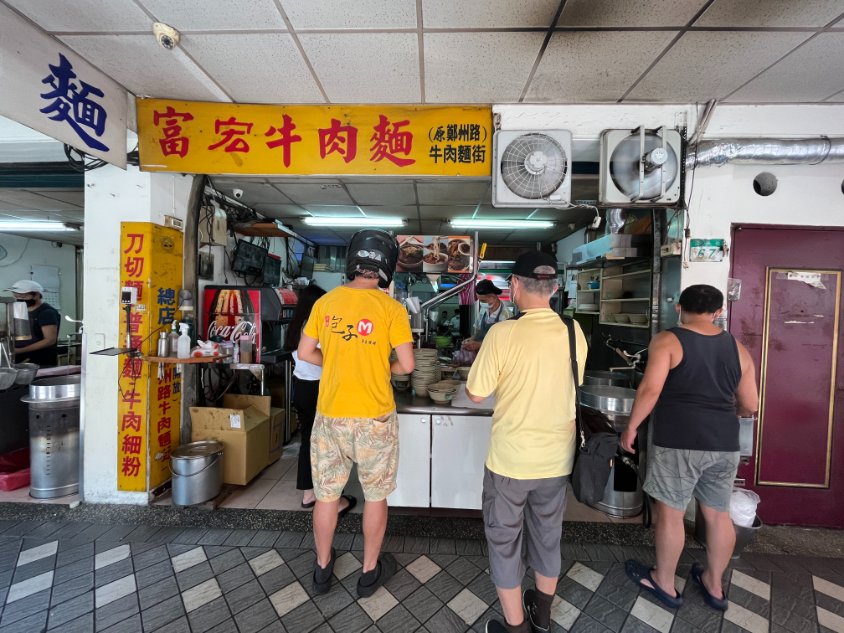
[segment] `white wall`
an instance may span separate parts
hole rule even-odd
[[[11,294],[5,291],[15,282],[22,279],[31,279],[32,265],[45,265],[58,267],[60,279],[60,309],[62,317],[67,314],[72,318],[77,318],[76,293],[77,289],[76,270],[76,249],[71,245],[65,244],[58,248],[50,241],[26,238],[0,233],[0,245],[7,253],[5,258],[0,261],[0,292],[5,296]],[[66,334],[76,332],[76,326],[67,322],[62,318],[59,334],[59,341],[63,340]]]
[[[743,165],[704,168],[696,170],[689,207],[691,238],[725,238],[729,246],[732,225],[741,223],[806,226],[844,226],[844,196],[842,189],[844,166],[840,164],[779,166]],[[693,284],[704,283],[716,286],[725,292],[730,268],[729,257],[722,262],[690,262],[681,277],[683,287]],[[762,171],[774,174],[778,181],[777,190],[771,195],[764,198],[753,191],[753,178]]]
[[[84,283],[85,347],[89,351],[122,345],[119,340],[120,224],[126,221],[163,223],[164,215],[173,215],[184,220],[193,176],[143,173],[131,166],[125,171],[109,166],[85,173],[85,214]],[[84,433],[83,468],[83,501],[91,503],[120,503],[147,504],[147,493],[117,492],[117,432],[118,358],[86,354],[83,358],[82,428]]]

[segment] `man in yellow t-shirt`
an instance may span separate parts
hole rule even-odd
[[[557,313],[550,309],[550,298],[558,289],[555,257],[534,250],[516,258],[510,279],[511,295],[521,313],[518,317],[491,326],[469,375],[466,389],[471,400],[479,402],[494,392],[496,400],[489,451],[485,466],[483,489],[483,512],[489,553],[490,573],[500,600],[506,623],[491,619],[486,626],[486,633],[526,633],[549,630],[551,606],[561,568],[560,543],[568,477],[573,469],[575,442],[575,391],[571,368],[568,329]],[[523,533],[527,540],[527,560],[535,572],[536,587],[520,595],[525,567],[521,557]],[[575,321],[576,355],[582,372],[588,349],[583,333]]]
[[[351,472],[352,462],[356,463],[365,498],[363,525],[364,537],[364,562],[357,589],[360,598],[371,596],[396,571],[397,563],[390,554],[379,556],[387,522],[387,496],[395,489],[398,460],[398,422],[390,379],[391,372],[405,374],[413,372],[414,360],[408,314],[401,305],[379,289],[388,287],[394,273],[398,250],[396,239],[380,229],[355,233],[349,244],[346,271],[350,283],[330,291],[315,303],[298,347],[298,358],[323,367],[311,440],[311,465],[316,501],[313,513],[314,534],[317,556],[313,577],[313,592],[318,595],[329,592],[336,554],[332,545],[338,518],[338,500]],[[394,348],[398,360],[391,365],[388,357]]]

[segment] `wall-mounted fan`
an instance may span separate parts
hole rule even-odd
[[[570,199],[571,181],[571,133],[564,130],[545,130],[536,132],[514,131],[497,131],[493,140],[494,165],[492,183],[492,205],[498,207],[533,207],[567,205]]]
[[[605,130],[601,136],[601,150],[599,182],[599,203],[621,206],[642,205],[670,205],[676,203],[680,196],[680,162],[682,143],[680,133],[676,130],[661,128],[653,130],[640,128],[636,130]]]

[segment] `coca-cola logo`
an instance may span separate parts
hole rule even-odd
[[[208,327],[207,336],[209,340],[215,336],[219,336],[224,340],[228,340],[232,341],[237,340],[244,336],[248,336],[251,342],[255,342],[257,334],[257,329],[252,322],[244,320],[233,326],[228,325],[219,327],[216,321],[211,321]]]

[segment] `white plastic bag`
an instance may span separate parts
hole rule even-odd
[[[730,506],[730,515],[734,524],[741,527],[752,527],[755,519],[757,506],[760,501],[760,497],[755,492],[741,488],[736,488],[732,491]]]

